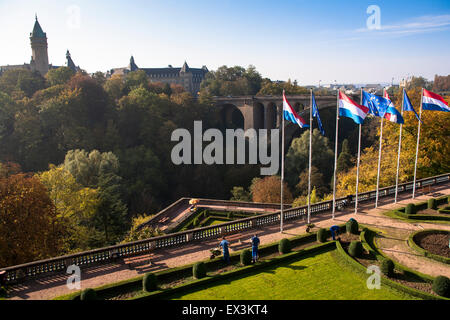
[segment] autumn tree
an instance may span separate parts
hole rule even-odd
[[[51,257],[57,255],[61,252],[62,244],[62,240],[65,234],[63,227],[58,221],[56,208],[49,197],[46,188],[37,178],[28,176],[24,174],[16,174],[4,178],[0,178],[0,267],[20,264],[32,261]]]
[[[268,176],[264,178],[254,178],[250,187],[253,202],[272,203],[281,203],[281,180],[279,176]],[[292,202],[293,198],[289,188],[287,184],[283,181],[283,202],[287,204]]]

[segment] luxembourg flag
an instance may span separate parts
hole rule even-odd
[[[386,90],[384,93],[384,98],[388,100],[390,102],[388,107],[384,115],[384,118],[391,122],[402,124],[404,123],[404,120],[402,116],[395,107],[390,98]]]
[[[448,102],[445,101],[443,97],[427,90],[423,89],[422,107],[424,111],[425,110],[440,111],[450,112],[450,109],[448,105]]]
[[[284,119],[285,119],[294,123],[299,124],[300,128],[309,127],[306,123],[304,119],[299,116],[296,112],[291,106],[287,100],[285,96],[284,89],[283,91],[283,113]]]
[[[362,124],[365,118],[369,111],[369,108],[365,106],[356,103],[343,93],[339,91],[339,115],[342,116],[351,118],[354,122],[358,124]]]

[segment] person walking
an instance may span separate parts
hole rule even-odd
[[[251,239],[252,247],[252,262],[255,263],[257,262],[258,256],[258,247],[260,243],[260,239],[258,238],[256,234],[255,233]]]
[[[229,242],[225,239],[227,238],[223,237],[221,242],[220,242],[219,246],[222,247],[223,253],[223,258],[226,263],[228,263],[230,262],[229,251],[228,246],[229,248]]]

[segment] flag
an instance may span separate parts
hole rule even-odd
[[[391,122],[402,124],[404,123],[404,120],[402,116],[395,107],[387,92],[388,91],[384,91],[384,98],[388,100],[390,102],[388,107],[384,115],[384,118]]]
[[[422,107],[424,111],[425,110],[439,111],[450,112],[450,109],[448,105],[448,102],[445,101],[443,97],[427,90],[423,89]]]
[[[385,112],[389,105],[390,101],[386,99],[367,92],[363,90],[363,98],[362,105],[363,105],[369,108],[369,113],[378,117],[383,117]]]
[[[304,119],[299,116],[296,112],[291,106],[287,100],[283,90],[283,113],[284,119],[285,119],[294,123],[299,124],[300,128],[309,127],[306,123]]]
[[[312,107],[313,117],[317,117],[318,125],[320,131],[322,135],[325,135],[325,132],[322,125],[318,110],[318,107],[317,107],[314,94],[312,92]]]
[[[339,91],[339,115],[342,116],[352,118],[354,122],[358,124],[362,124],[369,111],[369,108],[365,106],[356,103],[343,93]]]
[[[403,110],[406,111],[413,111],[415,114],[418,120],[422,122],[423,123],[418,115],[414,109],[406,92],[406,90],[403,90],[404,94],[403,100],[404,98],[404,103]]]

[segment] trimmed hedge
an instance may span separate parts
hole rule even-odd
[[[130,279],[108,284],[95,288],[98,295],[102,300],[105,297],[112,297],[120,294],[126,291],[137,291],[142,289],[142,280],[143,276],[139,276]],[[158,283],[162,283],[165,281],[171,281],[172,279],[176,279],[192,277],[192,271],[194,263],[185,265],[164,270],[155,273]],[[309,234],[303,234],[289,239],[293,247],[307,243],[313,243],[316,239],[316,233],[311,233]],[[272,243],[260,246],[258,252],[259,250],[260,255],[267,255],[277,253],[278,251],[279,242],[272,242]],[[217,257],[214,259],[207,259],[202,261],[208,270],[213,270],[224,265],[221,257]],[[80,291],[56,297],[52,300],[80,300]],[[233,263],[238,263],[240,259],[240,252],[235,252],[230,254],[230,261]],[[340,227],[340,232],[344,232],[345,224],[343,224],[338,226]],[[334,242],[327,242],[326,245]],[[316,247],[315,245],[310,248]]]
[[[363,247],[361,242],[359,241],[352,241],[349,246],[348,251],[349,255],[353,257],[361,257],[361,256],[363,252]]]
[[[91,288],[88,288],[82,291],[80,296],[80,300],[84,301],[91,300],[97,300],[97,294],[95,290]]]
[[[405,213],[408,215],[417,213],[416,212],[416,206],[412,203],[410,203],[406,206],[405,211]]]
[[[384,277],[381,277],[381,282],[395,290],[423,299],[430,300],[441,300],[446,298],[438,297],[415,289],[408,287]],[[340,259],[335,260],[342,265],[343,264],[350,267],[355,271],[362,275],[366,276],[366,268],[347,254],[340,243],[336,241],[337,255]]]
[[[202,262],[197,262],[199,263],[195,263],[192,270],[193,277],[196,279],[200,279],[205,277],[206,275],[206,268],[204,263]]]
[[[394,275],[394,271],[395,267],[394,262],[390,259],[383,259],[381,263],[381,272],[385,275],[389,277],[391,277]]]
[[[291,250],[291,244],[289,240],[285,238],[280,240],[278,250],[280,254],[285,254],[290,252]]]
[[[151,273],[146,273],[148,274],[145,274],[142,280],[143,287],[143,291],[148,292],[152,291],[156,289],[157,289],[157,280],[155,274]]]
[[[450,258],[449,258],[435,254],[426,250],[418,245],[416,241],[417,237],[417,236],[425,234],[433,234],[433,233],[450,235],[450,232],[445,230],[425,229],[427,230],[420,230],[415,232],[410,235],[408,239],[408,243],[410,247],[418,252],[422,255],[426,257],[443,263],[450,264]]]
[[[430,199],[428,199],[428,201],[427,205],[428,209],[431,209],[436,210],[437,208],[437,203],[436,199],[432,198]]]
[[[346,232],[349,233],[354,234],[358,234],[358,231],[359,227],[357,221],[355,219],[351,218],[351,219],[347,221],[346,226]]]
[[[335,248],[335,242],[330,241],[326,243],[315,245],[311,247],[272,258],[273,259],[262,261],[258,264],[254,264],[218,274],[211,277],[206,277],[202,279],[189,282],[173,288],[158,291],[150,293],[144,293],[140,296],[134,297],[128,300],[147,300],[164,299],[169,296],[179,292],[184,292],[195,289],[200,286],[201,286],[225,279],[239,276],[273,265],[275,265],[283,261],[295,260],[301,257],[307,257],[310,255],[328,251]]]
[[[450,298],[450,280],[448,277],[442,276],[438,276],[433,282],[432,288],[434,292],[441,296],[448,298]]]
[[[317,233],[317,241],[321,243],[326,242],[327,236],[327,230],[323,228],[320,228]]]
[[[246,266],[251,264],[252,260],[252,254],[250,250],[248,249],[246,249],[242,251],[240,255],[240,261],[243,266]]]

